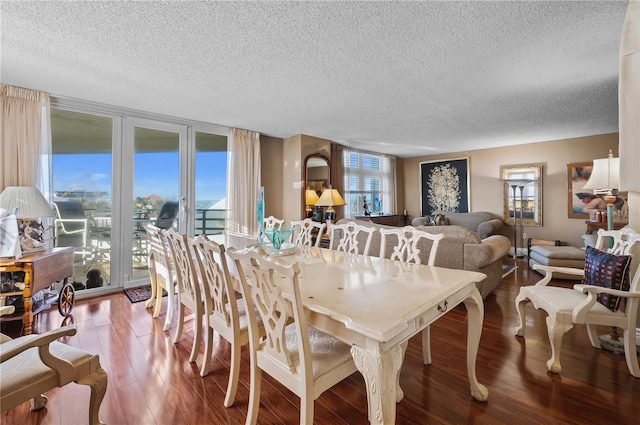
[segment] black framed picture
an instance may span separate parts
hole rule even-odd
[[[421,196],[422,216],[429,216],[433,211],[440,210],[458,212],[469,212],[470,201],[469,180],[469,157],[451,159],[420,162]]]

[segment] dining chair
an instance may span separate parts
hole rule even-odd
[[[39,334],[23,336],[13,339],[5,334],[0,334],[0,412],[4,412],[29,400],[31,411],[44,408],[48,400],[43,393],[73,382],[90,387],[90,397],[88,405],[88,424],[93,425],[104,425],[99,419],[99,410],[107,389],[108,378],[99,361],[99,356],[55,340],[72,336],[78,332],[74,324]],[[1,306],[0,315],[12,314],[14,306]],[[78,403],[78,400],[69,399],[69,403]],[[53,410],[58,411],[60,406],[55,406]]]
[[[199,277],[195,267],[194,254],[190,248],[187,235],[170,228],[162,231],[169,243],[170,251],[173,265],[176,273],[177,295],[178,308],[177,327],[173,342],[174,344],[179,342],[182,336],[185,316],[185,307],[189,309],[193,314],[194,328],[194,336],[189,361],[195,363],[202,338],[202,318],[204,314],[204,306]]]
[[[302,220],[291,220],[291,227],[294,228],[294,233],[292,237],[292,241],[295,245],[308,246],[314,246],[319,247],[326,224],[314,221],[307,218]],[[315,243],[313,242],[315,237]]]
[[[194,256],[198,270],[203,279],[204,314],[207,327],[205,343],[205,352],[200,374],[203,378],[208,374],[211,361],[214,342],[214,331],[229,342],[231,346],[231,358],[228,383],[224,404],[225,408],[233,405],[238,385],[241,360],[241,347],[249,344],[249,330],[245,299],[237,295],[230,276],[226,259],[226,251],[224,246],[208,239],[204,234],[188,240],[193,250],[199,254]],[[264,328],[259,320],[257,328],[258,335],[264,335]],[[250,306],[254,305],[249,301]]]
[[[369,255],[372,237],[377,228],[360,225],[351,220],[350,222],[331,225],[329,230],[330,236],[330,249],[356,254]],[[360,243],[363,243],[363,249],[360,251]]]
[[[173,318],[174,302],[176,295],[176,289],[177,277],[171,260],[170,249],[166,238],[161,229],[151,224],[148,224],[144,227],[149,239],[148,256],[148,268],[152,292],[150,299],[145,304],[147,308],[154,307],[153,314],[153,318],[158,318],[162,303],[163,291],[167,291],[167,309],[165,323],[162,330],[168,331]]]
[[[269,216],[269,217],[264,218],[264,229],[275,229],[273,228],[279,229],[281,228],[285,221],[286,220],[280,219],[279,219],[273,216]]]
[[[388,258],[403,262],[421,264],[421,259],[420,255],[421,251],[420,247],[421,240],[430,241],[431,245],[427,265],[433,266],[435,262],[439,241],[444,238],[444,234],[435,234],[423,231],[411,226],[406,226],[401,228],[380,228],[381,238],[380,252],[379,254],[380,258]],[[426,326],[422,332],[422,340],[423,362],[426,365],[431,364],[430,335],[430,326]],[[395,240],[395,245],[387,247],[388,239]],[[425,250],[429,249],[426,243],[422,245]]]
[[[557,373],[561,372],[560,354],[563,335],[571,329],[574,324],[585,324],[591,345],[599,350],[602,346],[595,326],[605,326],[623,329],[623,345],[627,366],[631,375],[640,379],[640,369],[636,348],[636,322],[640,307],[640,234],[628,228],[617,231],[607,231],[600,229],[597,235],[596,247],[586,247],[585,269],[547,266],[536,264],[532,268],[546,272],[545,277],[534,285],[521,287],[515,301],[519,322],[515,330],[517,336],[525,337],[525,306],[529,301],[537,309],[542,309],[547,313],[546,324],[551,347],[551,357],[547,362],[547,367],[550,372]],[[571,288],[549,286],[554,273],[571,274],[582,279],[582,283],[575,285]],[[611,237],[613,241],[612,247],[607,248]]]
[[[261,247],[238,252],[231,247],[227,252],[234,261],[240,277],[241,287],[244,298],[253,301],[255,308],[248,308],[250,344],[250,394],[246,424],[256,425],[260,401],[261,374],[262,370],[281,383],[301,399],[300,412],[300,424],[312,424],[314,415],[314,401],[325,391],[352,374],[357,370],[348,345],[307,325],[304,313],[299,280],[300,268],[297,262],[288,266],[269,261]],[[264,338],[260,339],[257,324],[257,314],[261,317],[266,333]]]

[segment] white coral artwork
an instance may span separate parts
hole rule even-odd
[[[429,175],[427,183],[428,187],[428,201],[433,210],[453,211],[458,212],[460,204],[461,195],[460,182],[460,177],[456,169],[450,164],[444,164],[433,169]]]

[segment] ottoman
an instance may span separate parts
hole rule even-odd
[[[529,258],[529,266],[532,267],[537,264],[560,267],[568,267],[582,269],[584,268],[585,251],[579,248],[571,246],[532,246]],[[580,280],[574,275],[566,275],[555,273],[553,278],[575,280]],[[544,272],[538,270],[539,273],[544,275]]]

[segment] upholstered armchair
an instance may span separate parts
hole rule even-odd
[[[38,410],[45,406],[48,398],[41,393],[74,382],[91,387],[88,424],[95,425],[103,424],[98,419],[99,409],[107,389],[107,375],[101,367],[97,356],[55,340],[59,338],[76,335],[76,327],[72,325],[49,331],[39,335],[33,334],[12,339],[0,333],[0,404],[2,413],[30,399],[31,410]],[[1,307],[0,314],[8,314],[12,312],[13,307]],[[74,403],[73,399],[68,403]]]

